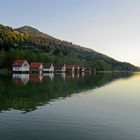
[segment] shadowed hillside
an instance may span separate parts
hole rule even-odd
[[[0,67],[10,67],[12,63],[15,59],[26,59],[30,62],[31,61],[39,61],[57,64],[57,63],[76,64],[91,66],[93,69],[100,70],[133,70],[131,71],[138,70],[136,69],[138,68],[131,64],[123,62],[120,62],[114,59],[103,54],[97,52],[91,49],[90,49],[76,45],[70,42],[60,40],[50,36],[47,34],[43,33],[32,27],[26,26],[20,27],[22,28],[15,29],[6,26],[0,25]]]

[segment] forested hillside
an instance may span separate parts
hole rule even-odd
[[[43,33],[32,27],[26,26],[16,29],[2,25],[0,25],[0,67],[3,68],[10,68],[12,63],[15,59],[27,59],[29,62],[34,61],[39,61],[51,63],[57,64],[55,63],[77,64],[81,65],[90,66],[94,69],[99,70],[137,70],[137,67],[128,63],[122,62],[115,60],[114,59],[90,49],[76,45],[70,42],[60,40],[50,36],[47,34]]]

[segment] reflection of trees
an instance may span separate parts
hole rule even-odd
[[[53,81],[49,78],[45,77],[42,82],[36,83],[32,83],[30,80],[27,85],[21,86],[22,85],[17,85],[10,79],[12,78],[7,76],[5,77],[1,77],[0,80],[0,111],[13,109],[20,110],[26,112],[32,111],[37,109],[37,107],[46,104],[53,99],[57,99],[60,97],[65,97],[70,96],[74,93],[80,93],[80,91],[84,90],[93,89],[99,87],[100,87],[109,83],[116,79],[129,77],[133,74],[120,73],[108,74],[110,73],[106,74],[98,74],[90,76],[91,77],[86,76],[83,78],[70,78],[63,80],[62,77],[56,76],[55,76]]]

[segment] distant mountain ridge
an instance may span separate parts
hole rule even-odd
[[[34,60],[38,61],[42,61],[54,63],[58,63],[77,64],[90,66],[92,67],[97,69],[95,70],[137,70],[138,68],[130,63],[122,62],[116,60],[103,54],[97,52],[91,49],[79,46],[74,44],[70,42],[60,40],[53,37],[34,28],[29,26],[25,26],[15,29],[12,28],[7,26],[1,25],[0,26],[0,49],[3,50],[8,51],[10,54],[10,51],[14,51],[15,55],[13,55],[9,63],[9,64],[12,63],[12,60],[18,58],[25,58],[29,61],[33,61]],[[29,51],[31,55],[32,53],[32,59],[31,56],[29,58]],[[1,66],[7,65],[2,62]]]
[[[24,26],[22,27],[14,29],[22,33],[30,35],[35,37],[39,36],[40,37],[53,39],[54,38],[45,33],[41,32],[33,27],[28,26]]]

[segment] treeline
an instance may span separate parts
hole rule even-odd
[[[52,53],[45,53],[38,51],[37,51],[30,49],[25,49],[24,47],[24,49],[20,47],[16,48],[10,48],[10,49],[5,51],[3,48],[0,52],[0,67],[3,68],[11,68],[13,62],[17,59],[25,59],[29,62],[35,61],[51,63],[56,64],[65,64],[63,63],[67,64],[82,65],[86,65],[85,61],[84,61],[81,59],[77,57],[76,53],[72,52],[69,53],[65,55],[61,52],[57,53],[58,54]]]
[[[1,25],[0,26],[0,65],[1,69],[3,67],[10,68],[12,63],[15,59],[26,59],[30,62],[31,61],[39,61],[53,63],[60,63],[84,65],[89,66],[93,69],[100,70],[131,70],[133,71],[138,69],[138,68],[128,63],[123,63],[113,59],[107,56],[90,49],[85,48],[66,41],[62,41],[41,32],[36,29],[27,26],[16,29],[11,29],[13,28]]]

